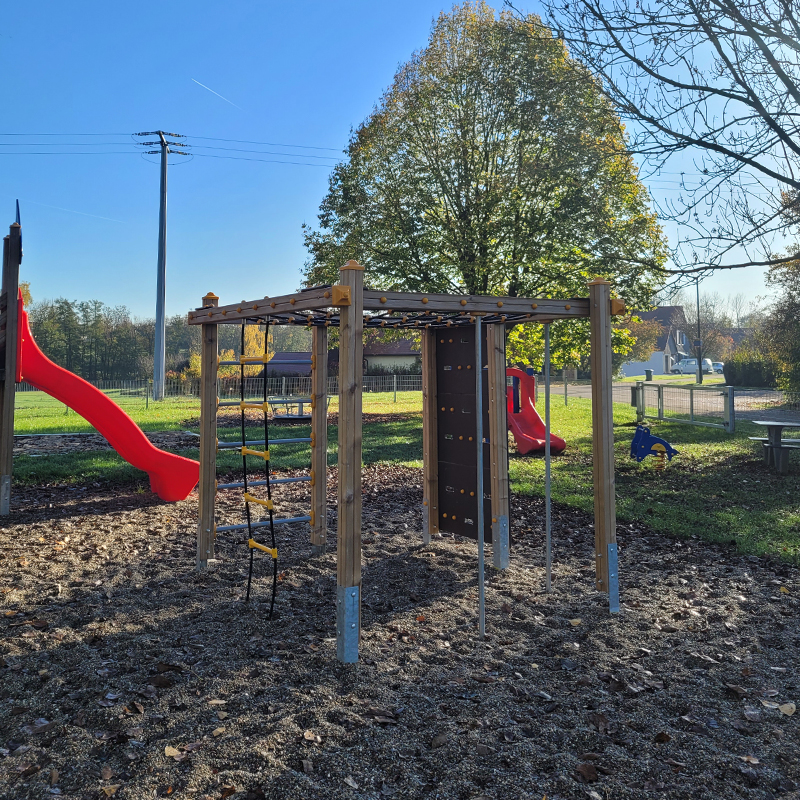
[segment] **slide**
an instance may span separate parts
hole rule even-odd
[[[507,387],[508,426],[514,436],[519,453],[524,455],[536,452],[545,452],[545,424],[535,408],[535,378],[517,368],[507,368],[507,375],[519,379],[520,397],[520,409],[519,413],[514,413],[514,386]],[[565,440],[551,432],[550,438],[551,454],[558,454],[564,451],[566,444]]]
[[[123,458],[136,468],[148,473],[152,490],[164,501],[173,502],[185,499],[191,492],[199,480],[199,462],[155,448],[131,418],[107,396],[81,378],[55,364],[45,356],[34,341],[20,292],[19,307],[17,366],[16,382],[25,381],[67,405],[97,429]]]

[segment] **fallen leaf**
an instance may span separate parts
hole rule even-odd
[[[223,727],[218,727],[212,731],[212,735],[213,737],[217,737],[221,735],[227,730]]]
[[[726,683],[725,685],[728,690],[739,699],[741,699],[748,695],[748,690],[742,686],[733,684]]]
[[[108,797],[114,796],[121,786],[121,784],[114,785],[106,786],[101,788],[101,791]]]
[[[581,618],[570,619],[570,625],[571,625],[575,627],[580,626],[582,622]]]
[[[358,783],[350,776],[348,776],[344,779],[344,783],[354,789],[358,789],[359,787]]]
[[[745,706],[743,713],[746,719],[750,721],[760,721],[761,717],[761,713],[756,707],[750,706]]]
[[[793,702],[788,702],[778,706],[778,710],[784,715],[788,716],[792,716],[796,711],[796,706]]]
[[[110,780],[113,776],[113,771],[108,765],[104,765],[100,771],[100,775],[103,780]]]
[[[173,757],[180,755],[180,750],[171,746],[167,746],[164,748],[164,752],[167,757]]]
[[[426,621],[426,619],[425,615],[421,614],[416,617],[416,621],[420,623],[422,623]]]
[[[476,747],[476,751],[479,756],[485,756],[489,755],[495,751],[492,748],[484,744],[479,743]]]
[[[222,706],[227,704],[227,701],[219,699],[213,699],[208,701],[209,706],[210,705],[217,706]]]
[[[739,758],[747,764],[756,765],[760,763],[759,759],[753,756],[749,755],[739,756]]]
[[[664,759],[664,763],[672,767],[674,772],[678,772],[686,767],[686,764],[682,762],[679,762],[671,758]]]
[[[786,586],[782,586],[778,589],[780,593],[789,594],[789,591],[787,587]]]
[[[223,720],[227,718],[229,716],[228,712],[221,710],[217,712],[217,717],[219,720]]]
[[[59,777],[59,773],[57,769],[52,769],[50,773],[50,786],[54,786],[58,783]]]
[[[761,698],[760,697],[760,701],[764,707],[771,709],[775,709],[779,708],[779,703]]]
[[[221,800],[225,800],[229,797],[236,793],[236,789],[235,786],[222,786],[222,791],[220,796]]]
[[[586,762],[578,765],[575,770],[580,781],[588,783],[595,782],[598,780],[598,774],[597,769],[594,764]]]
[[[21,727],[21,730],[28,735],[36,735],[48,732],[56,726],[57,722],[50,722],[44,718],[38,718],[32,723]]]
[[[654,741],[658,743],[665,743],[671,741],[672,737],[666,731],[661,731],[654,736]]]
[[[158,675],[151,676],[147,679],[147,683],[154,687],[161,688],[170,688],[173,684],[173,680],[165,675],[158,674]]]
[[[447,734],[442,733],[437,735],[431,742],[431,749],[436,749],[446,744],[448,739]]]

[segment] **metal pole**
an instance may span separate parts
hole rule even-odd
[[[563,368],[562,372],[563,376],[564,388],[564,402],[565,406],[568,406],[568,383],[567,379],[566,368]]]
[[[397,401],[397,375],[393,373],[393,383],[394,399],[394,403],[398,402]]]
[[[169,149],[163,133],[158,132],[161,142],[161,165],[160,198],[157,278],[154,365],[153,399],[157,401],[163,399],[164,393],[165,367],[165,294],[166,250],[167,178],[167,157]]]
[[[551,508],[551,441],[550,418],[550,328],[549,323],[544,323],[544,342],[545,346],[544,359],[545,397],[545,506],[546,528],[546,590],[549,594],[552,590],[552,563]]]
[[[700,329],[700,311],[699,288],[699,274],[696,279],[696,301],[697,323],[697,339],[699,343],[696,349],[698,369],[697,372],[697,383],[702,385],[703,381],[702,358],[702,343]]]
[[[477,469],[477,524],[478,546],[478,584],[479,606],[479,636],[480,640],[485,640],[485,598],[484,571],[485,545],[484,541],[483,462],[483,452],[482,375],[482,335],[481,316],[475,316],[476,386],[476,411]]]

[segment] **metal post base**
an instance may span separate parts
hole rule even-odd
[[[620,613],[619,587],[618,554],[617,543],[609,543],[608,548],[609,598],[609,609],[610,613]]]
[[[493,566],[498,569],[504,569],[508,568],[510,560],[509,553],[509,523],[507,515],[502,515],[492,526],[493,556]]]
[[[337,586],[337,659],[343,663],[358,663],[359,655],[360,615],[360,592],[359,587],[349,587]]]
[[[324,555],[326,552],[327,546],[324,542],[323,544],[316,544],[312,545],[312,556],[317,556]]]
[[[0,515],[8,515],[10,511],[11,483],[11,475],[2,475],[0,478]]]
[[[423,505],[422,511],[423,519],[422,526],[423,540],[423,544],[427,545],[431,543],[430,526],[430,513],[428,505]]]

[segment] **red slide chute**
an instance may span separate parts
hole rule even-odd
[[[32,335],[20,291],[17,354],[17,382],[24,381],[67,405],[97,429],[123,458],[136,468],[148,473],[152,490],[164,501],[173,502],[185,499],[191,492],[199,480],[199,462],[157,449],[131,418],[112,400],[86,381],[49,360],[38,347]]]
[[[514,413],[513,392],[513,387],[507,387],[508,426],[514,436],[519,453],[523,455],[535,452],[545,452],[545,424],[535,408],[535,378],[517,368],[507,368],[507,375],[519,379],[520,397],[520,409],[519,413]],[[550,438],[551,454],[558,454],[563,452],[566,447],[566,443],[564,439],[551,432]]]

